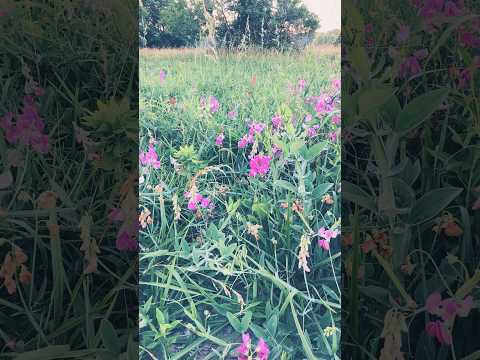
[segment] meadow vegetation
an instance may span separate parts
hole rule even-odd
[[[281,53],[273,51],[224,52],[216,58],[197,50],[141,50],[140,55],[140,326],[140,352],[143,359],[247,359],[249,355],[256,359],[339,358],[340,320],[340,247],[337,236],[340,229],[340,110],[339,49],[331,47],[326,49],[310,49],[302,53]]]

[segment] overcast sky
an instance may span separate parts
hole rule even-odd
[[[310,10],[318,15],[320,20],[320,31],[328,31],[334,29],[340,29],[341,19],[341,0],[302,0],[305,4]]]

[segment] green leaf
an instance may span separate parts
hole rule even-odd
[[[448,95],[448,89],[446,88],[434,90],[417,97],[405,106],[397,117],[395,124],[396,131],[404,133],[414,129],[422,124],[430,116],[436,111]]]
[[[335,184],[331,183],[322,183],[324,184],[319,184],[312,192],[311,196],[313,200],[319,199],[322,196]]]
[[[274,186],[277,187],[285,189],[294,193],[296,193],[297,192],[297,188],[292,184],[287,181],[283,180],[275,180],[274,182]]]
[[[321,154],[321,152],[325,149],[328,144],[327,142],[322,142],[314,145],[309,148],[306,151],[304,155],[304,159],[307,161],[310,161],[314,159]]]
[[[120,354],[121,349],[121,345],[115,329],[111,323],[107,319],[103,319],[99,330],[103,345],[109,351],[115,354]]]
[[[251,311],[246,311],[246,312],[241,322],[241,327],[242,333],[244,333],[249,329],[253,314]]]
[[[375,202],[370,195],[358,186],[346,181],[342,181],[342,191],[343,197],[347,200],[356,204],[362,207],[370,210],[376,212],[376,206]]]
[[[416,224],[427,221],[434,217],[447,207],[463,190],[461,188],[449,187],[442,188],[433,190],[427,193],[418,200],[413,207],[410,213],[409,220],[409,224]]]
[[[228,320],[230,324],[238,333],[242,333],[242,325],[241,323],[235,315],[230,312],[227,312],[226,315]]]

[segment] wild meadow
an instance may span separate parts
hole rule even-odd
[[[140,50],[140,168],[139,172],[140,220],[140,311],[140,354],[142,359],[338,359],[340,354],[340,218],[340,56],[338,48],[287,53],[255,51],[209,54],[199,50]]]

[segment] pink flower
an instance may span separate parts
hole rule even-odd
[[[260,338],[257,344],[256,351],[258,358],[258,360],[267,360],[270,352],[268,345],[263,339],[264,338]]]
[[[165,81],[166,77],[166,72],[162,69],[159,74],[160,82],[162,85]]]
[[[251,344],[251,339],[249,333],[244,333],[246,334],[242,334],[242,342],[240,346],[236,349],[236,351],[239,355],[238,360],[248,360]]]
[[[331,97],[326,95],[322,95],[322,96],[317,97],[316,102],[314,106],[316,113],[317,111],[317,116],[321,116],[323,114],[331,112],[333,109],[333,102]]]
[[[248,142],[248,138],[246,135],[242,137],[238,142],[238,147],[242,149],[246,147],[248,145],[249,141]]]
[[[146,166],[150,165],[154,168],[156,169],[160,168],[161,163],[155,150],[153,144],[149,144],[149,150],[146,152],[141,152],[139,156],[140,161],[142,165]]]
[[[426,308],[429,313],[435,315],[440,316],[443,320],[448,321],[452,321],[457,315],[461,317],[466,317],[470,312],[472,308],[473,304],[473,300],[472,296],[467,296],[464,300],[460,300],[453,298],[447,298],[442,300],[440,293],[436,292],[432,292],[429,296],[426,301]]]
[[[207,197],[206,197],[201,200],[200,204],[202,208],[208,208],[211,204],[211,200]]]
[[[332,119],[331,119],[333,124],[337,125],[337,126],[341,124],[341,117],[338,115],[333,115]]]
[[[236,118],[238,114],[237,113],[235,110],[231,110],[233,111],[229,111],[227,114],[227,116],[230,117],[228,118],[232,120]]]
[[[304,122],[306,123],[310,122],[313,118],[314,117],[310,114],[307,114],[305,117]]]
[[[340,90],[341,86],[341,80],[339,79],[333,79],[332,81],[331,79],[331,84],[336,90]]]
[[[218,111],[220,106],[220,104],[218,100],[215,96],[210,96],[210,112],[214,113]]]
[[[473,48],[480,47],[480,39],[479,37],[474,35],[472,32],[463,30],[460,34],[460,41],[463,45],[464,46],[468,48]]]
[[[374,29],[373,28],[373,24],[371,23],[367,23],[369,24],[365,25],[365,32],[368,33],[372,33]]]
[[[273,127],[276,129],[280,128],[282,124],[282,120],[280,115],[275,115],[271,120]]]
[[[298,82],[298,86],[297,84],[298,91],[303,92],[306,86],[306,80],[304,79],[300,79]]]
[[[421,68],[419,63],[417,57],[413,56],[410,56],[405,59],[403,63],[400,64],[398,75],[401,78],[405,78],[409,76],[416,75],[421,72]]]
[[[198,208],[197,207],[198,202],[194,201],[196,200],[190,199],[188,203],[187,208],[192,211],[194,211]]]
[[[224,136],[223,132],[221,133],[216,137],[215,144],[218,146],[222,146],[223,144]]]
[[[199,193],[191,194],[193,193],[187,192],[184,195],[185,197],[189,199],[187,206],[188,209],[192,211],[198,210],[197,209],[199,202],[201,206],[201,204],[204,199],[202,195]]]
[[[29,145],[36,151],[43,154],[48,152],[49,146],[49,139],[48,135],[43,133],[45,126],[45,124],[39,113],[35,103],[34,102],[32,96],[28,95],[24,97],[22,113],[17,115],[17,120],[15,125],[13,122],[13,113],[7,113],[0,121],[0,126],[4,132],[7,142],[11,144],[15,144],[18,142],[25,145]]]
[[[396,38],[397,44],[401,44],[405,43],[408,39],[410,35],[410,29],[408,25],[400,25],[400,26],[396,34]]]
[[[445,345],[451,345],[452,343],[452,337],[444,322],[440,320],[435,320],[437,321],[431,321],[426,324],[426,332],[431,336],[435,337],[440,344]]]
[[[249,135],[252,136],[256,134],[261,134],[264,129],[265,129],[265,125],[262,123],[256,123],[254,122],[249,125]]]
[[[136,251],[137,249],[138,243],[132,233],[126,230],[122,230],[117,234],[116,245],[117,249],[121,251]]]
[[[318,135],[316,130],[320,128],[320,124],[319,126],[318,124],[311,127],[307,128],[307,136],[311,138],[312,138]]]
[[[333,131],[329,133],[328,136],[330,140],[330,141],[335,142],[337,141],[337,133],[334,131]]]
[[[338,231],[336,230],[325,229],[324,227],[321,227],[318,232],[318,236],[322,238],[318,240],[318,242],[319,246],[325,250],[329,251],[330,247],[330,241],[332,238],[336,238],[338,235]]]
[[[250,169],[249,176],[254,178],[257,174],[264,175],[269,171],[271,158],[270,156],[260,155],[256,155],[250,159]]]
[[[280,156],[282,154],[282,150],[281,149],[278,145],[274,144],[272,146],[272,152],[274,156]]]
[[[469,69],[463,69],[459,75],[458,84],[459,87],[463,89],[467,88],[470,83],[472,76],[471,78],[471,73]]]

